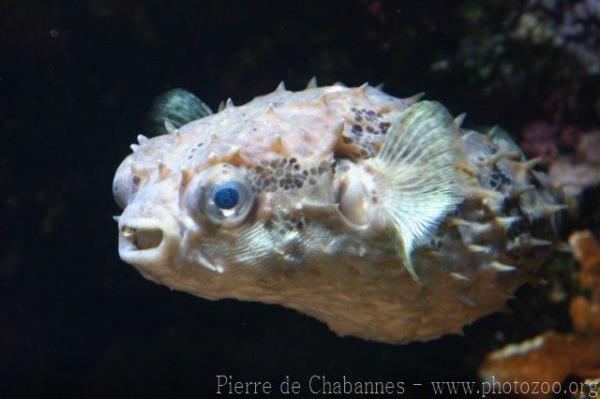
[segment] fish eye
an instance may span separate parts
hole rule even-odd
[[[113,180],[112,190],[114,200],[121,209],[125,209],[137,190],[140,183],[140,177],[132,174],[131,169],[131,165],[125,161],[124,161],[118,169]]]
[[[251,190],[245,182],[236,180],[229,180],[210,184],[201,188],[202,192],[199,199],[199,206],[201,215],[213,224],[229,227],[236,225],[242,222],[252,208],[254,198]]]
[[[225,184],[214,189],[213,200],[216,206],[221,209],[228,210],[234,208],[239,202],[239,192],[238,188],[231,184]]]
[[[113,197],[118,206],[122,209],[126,208],[130,198],[131,194],[131,189],[129,184],[123,179],[119,178],[115,178],[113,182]]]

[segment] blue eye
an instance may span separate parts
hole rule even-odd
[[[239,193],[236,187],[225,185],[214,190],[213,199],[216,206],[221,209],[232,209],[238,204],[239,200]]]
[[[195,187],[191,186],[189,193],[186,198],[189,208],[194,213],[199,211],[202,218],[207,221],[213,224],[226,227],[231,227],[236,226],[245,220],[252,209],[254,204],[254,197],[251,186],[244,180],[230,178],[230,179],[218,181]]]

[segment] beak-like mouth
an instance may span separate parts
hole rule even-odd
[[[126,262],[134,265],[145,266],[165,265],[172,253],[173,248],[177,243],[179,236],[179,229],[174,221],[151,218],[136,218],[124,220],[121,218],[119,225],[119,254],[121,259]]]

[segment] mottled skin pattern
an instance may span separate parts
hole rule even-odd
[[[409,246],[385,212],[394,195],[386,195],[386,181],[379,177],[383,164],[373,161],[394,121],[419,98],[398,99],[372,87],[348,88],[338,85],[291,92],[282,87],[245,105],[228,107],[217,113],[192,122],[167,135],[144,139],[118,168],[114,184],[115,199],[125,209],[119,220],[121,259],[134,265],[146,279],[208,299],[231,298],[281,304],[318,318],[339,334],[392,343],[433,339],[447,333],[459,333],[464,325],[501,308],[517,287],[527,280],[553,246],[551,214],[560,209],[545,188],[544,175],[533,171],[534,162],[526,162],[514,144],[496,133],[482,134],[462,129],[453,120],[445,125],[452,143],[453,169],[450,173],[456,188],[452,203],[448,202],[425,236],[421,235],[404,254],[402,246]],[[201,194],[219,181],[242,181],[250,194],[244,209],[222,216],[222,222],[210,221]]]

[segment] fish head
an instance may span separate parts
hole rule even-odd
[[[287,271],[305,260],[317,242],[326,242],[328,231],[313,219],[313,226],[307,226],[306,211],[311,207],[321,209],[332,203],[331,184],[332,165],[320,158],[309,161],[285,155],[277,145],[261,150],[248,146],[241,151],[235,144],[225,146],[222,141],[212,146],[209,139],[193,161],[185,156],[198,140],[197,136],[171,134],[143,140],[118,168],[113,183],[113,196],[123,212],[119,219],[119,254],[122,260],[134,266],[148,279],[177,288],[190,282],[194,285],[193,290],[182,286],[182,290],[198,292],[208,298],[237,297],[254,297],[272,289],[268,282],[286,275]]]

